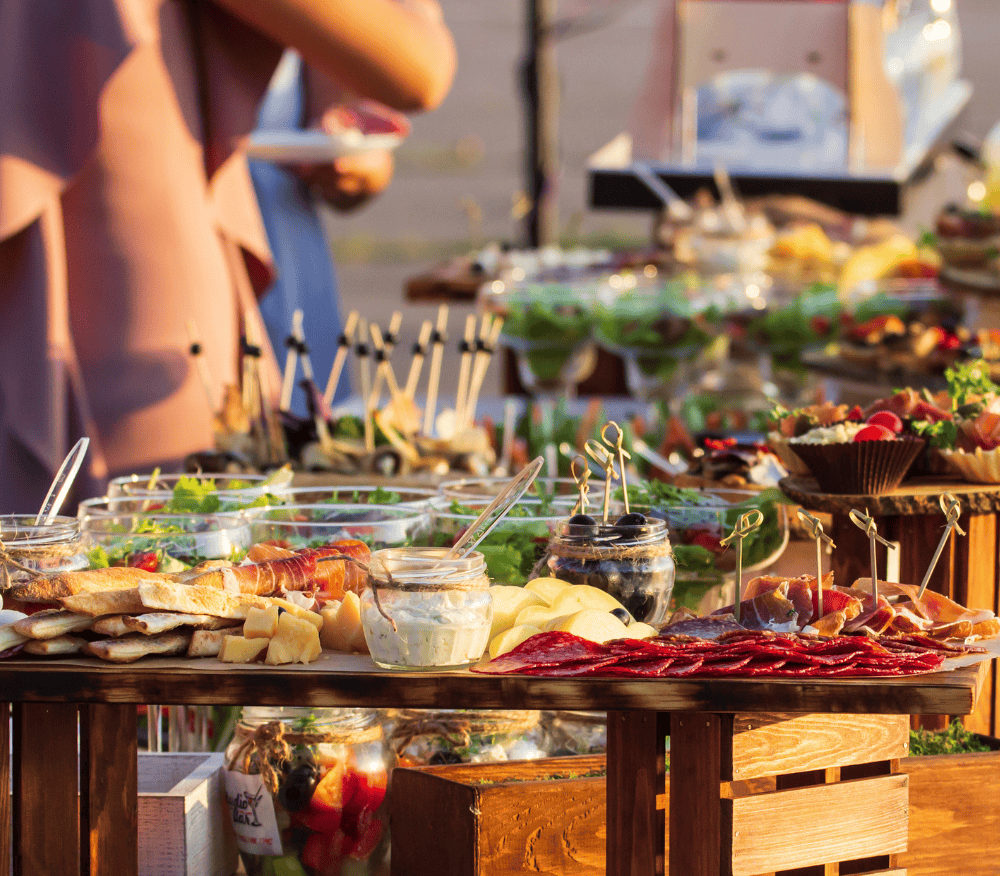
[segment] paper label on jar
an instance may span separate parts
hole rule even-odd
[[[246,775],[237,771],[225,770],[224,775],[226,799],[239,850],[247,854],[281,856],[283,851],[273,800],[260,775]]]

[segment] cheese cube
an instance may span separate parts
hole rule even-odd
[[[307,621],[314,625],[318,630],[323,626],[323,620],[320,614],[303,608],[287,600],[275,598],[271,602],[294,617]]]
[[[261,638],[269,639],[275,635],[279,616],[279,609],[277,605],[272,605],[265,608],[250,608],[243,627],[243,636],[248,639]]]
[[[268,638],[249,638],[241,636],[232,635],[225,637],[222,641],[218,657],[220,661],[228,663],[249,663],[255,660],[268,646],[269,642]]]
[[[360,601],[358,595],[352,592],[347,591],[332,620],[325,624],[321,634],[321,641],[323,646],[331,650],[347,652],[354,650],[361,650],[357,642],[364,642],[364,637],[360,612]],[[364,653],[367,653],[367,645],[364,645]]]
[[[289,612],[284,612],[279,617],[276,633],[269,643],[265,663],[272,665],[297,662],[306,663],[312,662],[319,656],[321,649],[319,631],[315,625],[308,621],[296,617]]]

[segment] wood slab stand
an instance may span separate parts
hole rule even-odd
[[[834,722],[808,750],[807,765],[824,773],[844,762],[834,741],[850,735],[853,762],[883,761],[894,752],[886,737],[911,714],[971,714],[988,664],[906,678],[826,679],[585,679],[479,675],[469,672],[396,673],[376,670],[368,657],[327,653],[312,665],[276,668],[259,665],[236,668],[212,660],[153,659],[118,668],[87,659],[45,662],[14,658],[0,662],[0,692],[14,707],[13,873],[137,875],[136,705],[180,703],[433,708],[555,708],[608,710],[607,876],[651,876],[665,871],[665,824],[671,825],[670,868],[675,873],[708,876],[751,873],[734,855],[749,842],[746,830],[771,819],[770,799],[745,803],[721,794],[722,784],[772,766],[759,760],[759,746],[742,744],[736,733],[751,733],[732,715],[751,712],[751,725],[771,727],[770,713],[806,715],[791,736],[803,736],[806,727]],[[889,807],[877,829],[892,822],[891,844],[858,844],[886,862],[861,872],[890,868],[900,830],[906,836],[905,786],[889,766],[876,784],[828,793],[822,806]],[[670,722],[674,792],[667,812],[663,743]],[[893,717],[862,718],[855,735],[842,730],[846,714]],[[786,803],[778,814],[789,815],[799,805],[797,797],[772,798]],[[761,860],[785,866],[787,858],[755,854],[753,867]],[[79,800],[77,804],[77,722],[80,726]],[[874,814],[854,815],[868,832]],[[887,729],[871,733],[871,723]],[[826,812],[844,822],[835,809]]]

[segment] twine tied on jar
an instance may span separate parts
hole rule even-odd
[[[281,781],[280,766],[291,761],[293,746],[306,746],[322,744],[355,744],[379,740],[382,735],[381,725],[375,724],[363,727],[341,728],[328,727],[321,732],[290,731],[284,721],[274,720],[262,724],[247,734],[227,764],[227,769],[231,771],[238,768],[244,775],[259,774],[264,784],[274,796],[277,792]]]
[[[75,547],[60,545],[40,545],[11,548],[4,542],[0,540],[0,592],[9,590],[14,584],[11,575],[11,569],[24,573],[31,579],[42,577],[43,573],[36,568],[32,568],[15,559],[15,555],[23,559],[40,561],[70,556],[77,551]]]
[[[669,540],[659,543],[648,542],[623,546],[608,542],[599,544],[581,545],[562,543],[557,539],[549,544],[548,554],[561,558],[584,560],[637,560],[649,558],[672,557],[673,553]]]
[[[397,756],[401,756],[407,747],[420,737],[435,737],[442,738],[455,748],[470,747],[473,736],[523,734],[538,725],[540,718],[540,711],[485,711],[446,713],[421,710],[400,710],[395,716],[395,725],[390,736],[390,743]]]

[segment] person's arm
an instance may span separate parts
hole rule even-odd
[[[284,45],[296,48],[310,64],[314,64],[351,92],[378,101],[398,110],[410,112],[432,109],[441,103],[450,87],[455,71],[455,49],[450,33],[442,20],[436,3],[428,0],[313,0],[214,0],[239,18]]]

